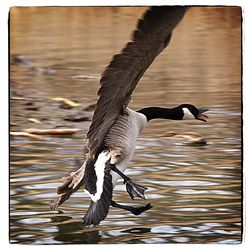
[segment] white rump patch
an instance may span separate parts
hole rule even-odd
[[[188,108],[182,108],[184,114],[183,119],[184,120],[191,119],[195,119],[194,115],[192,114]]]
[[[110,159],[110,154],[107,152],[104,152],[100,153],[96,161],[94,167],[95,165],[95,170],[97,178],[96,187],[96,192],[94,195],[89,193],[87,190],[84,191],[90,196],[92,201],[95,202],[100,199],[101,195],[103,191],[104,175],[105,166],[106,162]]]

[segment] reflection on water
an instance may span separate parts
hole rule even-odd
[[[89,121],[72,122],[62,119],[74,110],[65,109],[49,99],[58,96],[77,101],[82,104],[95,101],[99,76],[113,54],[119,52],[127,40],[138,18],[145,8],[91,8],[30,8],[12,8],[10,18],[10,55],[20,55],[25,58],[23,62],[11,64],[11,97],[20,97],[11,99],[11,131],[19,131],[29,128],[54,128],[59,127],[80,128],[81,132],[68,136],[43,136],[41,142],[24,137],[11,137],[10,146],[10,242],[15,243],[54,244],[73,243],[239,243],[241,239],[241,110],[240,94],[241,78],[241,28],[240,8],[206,8],[198,7],[191,9],[176,30],[169,48],[157,58],[145,75],[135,92],[132,108],[137,109],[145,106],[174,106],[181,103],[190,103],[211,109],[209,123],[153,120],[140,136],[135,156],[127,173],[138,182],[148,187],[145,201],[129,199],[122,181],[115,189],[114,196],[117,201],[124,203],[141,204],[150,201],[154,208],[137,217],[122,210],[111,208],[107,218],[96,228],[83,229],[81,220],[88,206],[89,201],[83,192],[77,192],[57,211],[50,211],[49,204],[55,196],[56,188],[64,174],[77,168],[76,159],[82,160],[82,156],[85,151],[84,137],[89,125]],[[190,132],[194,132],[206,140],[206,144],[191,144],[187,141],[164,136],[169,131],[184,135]],[[28,118],[37,118],[42,124],[32,123]]]

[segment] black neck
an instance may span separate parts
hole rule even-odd
[[[152,120],[153,119],[157,119],[159,118],[164,119],[181,120],[182,120],[183,116],[183,113],[181,109],[178,109],[178,107],[170,109],[166,108],[156,107],[149,107],[136,111],[145,115],[148,121]]]

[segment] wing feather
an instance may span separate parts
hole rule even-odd
[[[112,198],[113,186],[112,181],[112,177],[110,173],[110,169],[108,169],[105,172],[103,187],[103,191],[101,197],[98,201],[95,202],[91,201],[90,205],[83,219],[83,224],[86,226],[93,225],[97,225],[103,220],[104,220],[108,213],[110,205]],[[106,165],[107,169],[108,168],[110,167],[109,162]]]
[[[172,31],[184,15],[187,7],[181,6],[155,6],[146,11],[142,19],[139,19],[136,30],[133,33],[131,42],[128,42],[120,54],[116,54],[103,73],[100,82],[101,86],[98,92],[99,98],[87,136],[89,153],[91,156],[95,156],[102,145],[104,139],[109,130],[116,120],[119,115],[122,114],[130,101],[131,95],[135,88],[139,80],[158,54],[167,46],[171,38]]]

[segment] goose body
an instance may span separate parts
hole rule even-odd
[[[137,142],[138,135],[146,125],[147,121],[146,116],[133,110],[126,107],[124,114],[119,116],[114,124],[104,139],[104,147],[103,151],[99,154],[96,160],[94,165],[95,173],[97,178],[96,185],[96,192],[93,196],[86,188],[85,192],[90,196],[93,201],[99,200],[103,191],[103,187],[105,166],[108,161],[112,164],[115,164],[119,171],[124,172],[128,166],[134,154]],[[117,181],[120,177],[117,173],[112,171],[111,173],[112,179],[112,183],[113,187],[115,186]]]
[[[138,135],[147,124],[147,120],[145,115],[128,108],[126,108],[124,114],[119,116],[117,120],[108,133],[104,140],[105,145],[108,149],[110,153],[111,161],[110,159],[111,164],[116,164],[116,165],[120,171],[124,172],[133,156],[136,147]],[[118,173],[112,172],[113,185],[115,185],[117,180],[119,177]]]
[[[180,6],[161,6],[159,7],[151,7],[138,22],[137,27],[132,36],[132,41],[128,42],[120,54],[115,55],[103,73],[100,82],[101,86],[98,92],[99,97],[94,115],[86,137],[88,141],[88,152],[84,164],[76,171],[71,173],[63,178],[64,183],[58,187],[57,193],[61,195],[59,198],[52,202],[51,208],[55,209],[71,196],[70,195],[81,187],[83,187],[86,193],[90,196],[91,200],[89,207],[83,219],[83,225],[97,225],[107,216],[110,205],[119,208],[127,210],[136,215],[138,215],[152,207],[150,203],[144,206],[138,207],[125,206],[117,203],[112,199],[113,195],[113,190],[118,178],[122,177],[126,186],[127,192],[133,200],[135,197],[144,198],[144,192],[147,188],[135,183],[134,181],[124,174],[135,151],[138,135],[151,119],[164,119],[177,120],[194,119],[206,121],[207,117],[204,113],[208,109],[199,109],[191,104],[182,104],[174,108],[156,107],[149,107],[143,108],[137,111],[128,108],[132,93],[143,74],[153,61],[158,54],[168,45],[171,39],[173,30],[183,17],[186,11],[186,7]]]

